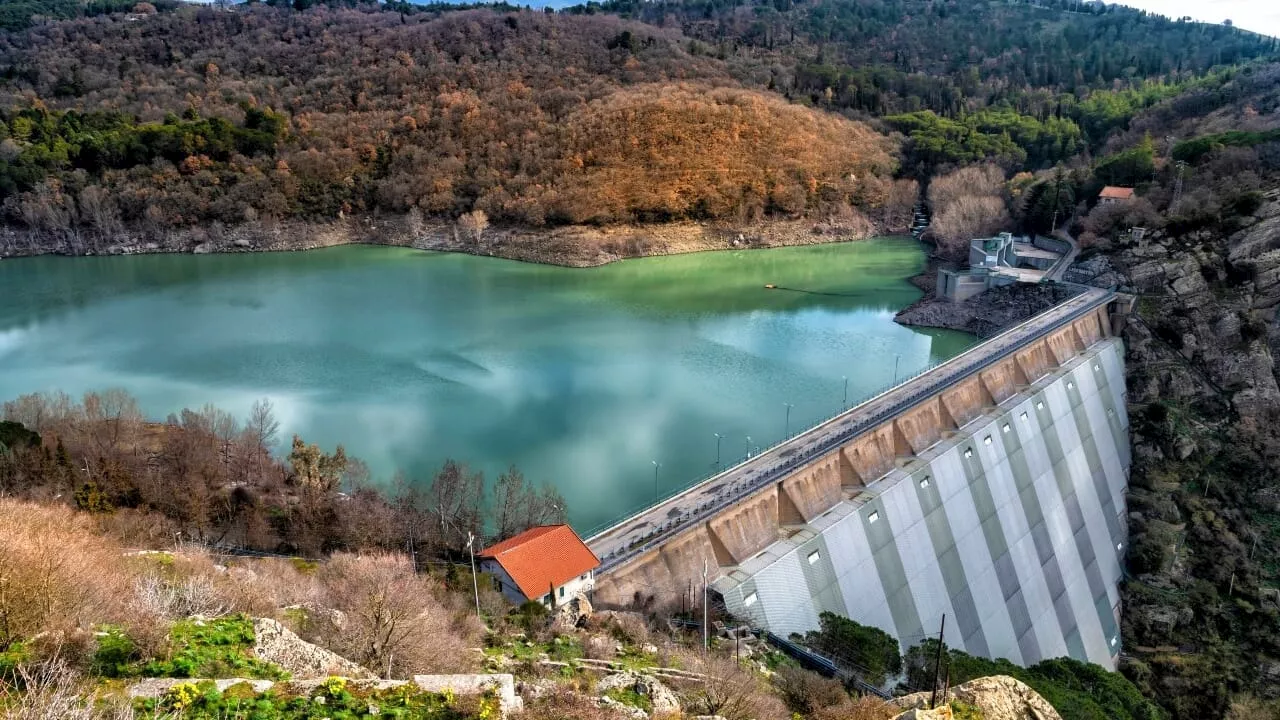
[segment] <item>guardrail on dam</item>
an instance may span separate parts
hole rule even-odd
[[[884,629],[908,646],[935,632],[944,613],[949,616],[947,644],[970,653],[1028,664],[1064,654],[1113,668],[1119,651],[1117,586],[1126,539],[1124,496],[1130,462],[1121,342],[1112,333],[1110,310],[1116,295],[1091,289],[905,383],[618,524],[587,541],[603,562],[595,590],[596,602],[619,605],[646,598],[678,604],[690,588],[700,587],[705,565],[730,611],[780,635],[817,629],[819,612],[829,611]]]

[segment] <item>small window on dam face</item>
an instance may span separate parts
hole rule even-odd
[[[744,597],[744,607],[751,607],[757,602],[758,598],[756,593],[753,592]]]
[[[1002,432],[1006,433],[1006,434],[1010,432],[1010,426],[1008,423],[1004,424],[1002,428]],[[1025,413],[1024,416],[1025,418]]]
[[[1038,401],[1036,405],[1036,409],[1040,410],[1044,409],[1044,405],[1043,401]]]
[[[807,559],[810,565],[816,564],[820,558],[820,552],[816,550],[808,554]]]
[[[920,488],[928,488],[931,483],[931,477],[926,475],[920,479],[919,484]]]
[[[1067,387],[1068,389],[1072,389],[1074,388],[1074,384],[1071,380],[1067,382]]]
[[[992,443],[992,436],[988,435],[984,437],[984,444],[987,445],[991,445]]]
[[[1093,370],[1096,372],[1100,371],[1100,365],[1095,363],[1093,366]]]
[[[868,523],[873,524],[878,521],[879,516],[877,512],[873,511],[868,517]]]
[[[972,448],[966,448],[964,452],[964,456],[967,460],[967,458],[971,458],[973,454]]]
[[[1020,415],[1020,419],[1025,422],[1028,420],[1028,416],[1026,412],[1022,412]]]

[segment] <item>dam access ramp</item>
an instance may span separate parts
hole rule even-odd
[[[1081,287],[1078,295],[911,379],[594,535],[586,541],[602,562],[594,592],[598,603],[624,605],[640,600],[679,605],[706,578],[732,612],[782,636],[817,628],[819,612],[830,611],[885,630],[908,645],[936,629],[943,613],[958,624],[947,643],[975,654],[1029,664],[1063,654],[1113,667],[1118,652],[1117,585],[1126,538],[1124,498],[1128,472],[1128,423],[1124,408],[1123,352],[1112,326],[1113,292]]]

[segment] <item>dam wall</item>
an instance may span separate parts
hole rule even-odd
[[[1063,364],[1029,385],[1007,395],[930,447],[803,524],[723,574],[713,584],[732,613],[783,636],[817,629],[819,613],[832,612],[886,631],[907,647],[937,633],[945,613],[947,645],[981,657],[1006,658],[1023,666],[1063,655],[1113,668],[1120,650],[1118,585],[1126,540],[1125,493],[1130,462],[1121,341],[1098,338],[1084,351],[1079,346],[1054,354]]]
[[[601,606],[686,606],[696,601],[704,576],[734,614],[782,635],[816,629],[820,612],[829,611],[884,629],[908,646],[936,632],[945,612],[948,644],[972,653],[1027,664],[1062,654],[1112,667],[1118,654],[1117,587],[1126,542],[1125,499],[1129,464],[1122,345],[1113,335],[1128,299],[1104,291],[1090,290],[828,421],[608,528],[587,541],[602,561],[593,600]]]

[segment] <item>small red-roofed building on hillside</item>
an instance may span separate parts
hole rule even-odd
[[[1099,196],[1099,200],[1100,204],[1109,204],[1127,202],[1132,200],[1135,195],[1135,190],[1130,188],[1111,186],[1104,187]]]
[[[552,525],[532,528],[513,537],[484,549],[477,554],[481,571],[493,575],[496,587],[510,601],[520,604],[530,599],[554,607],[592,589],[594,585],[594,570],[601,564],[597,557],[568,525]]]

